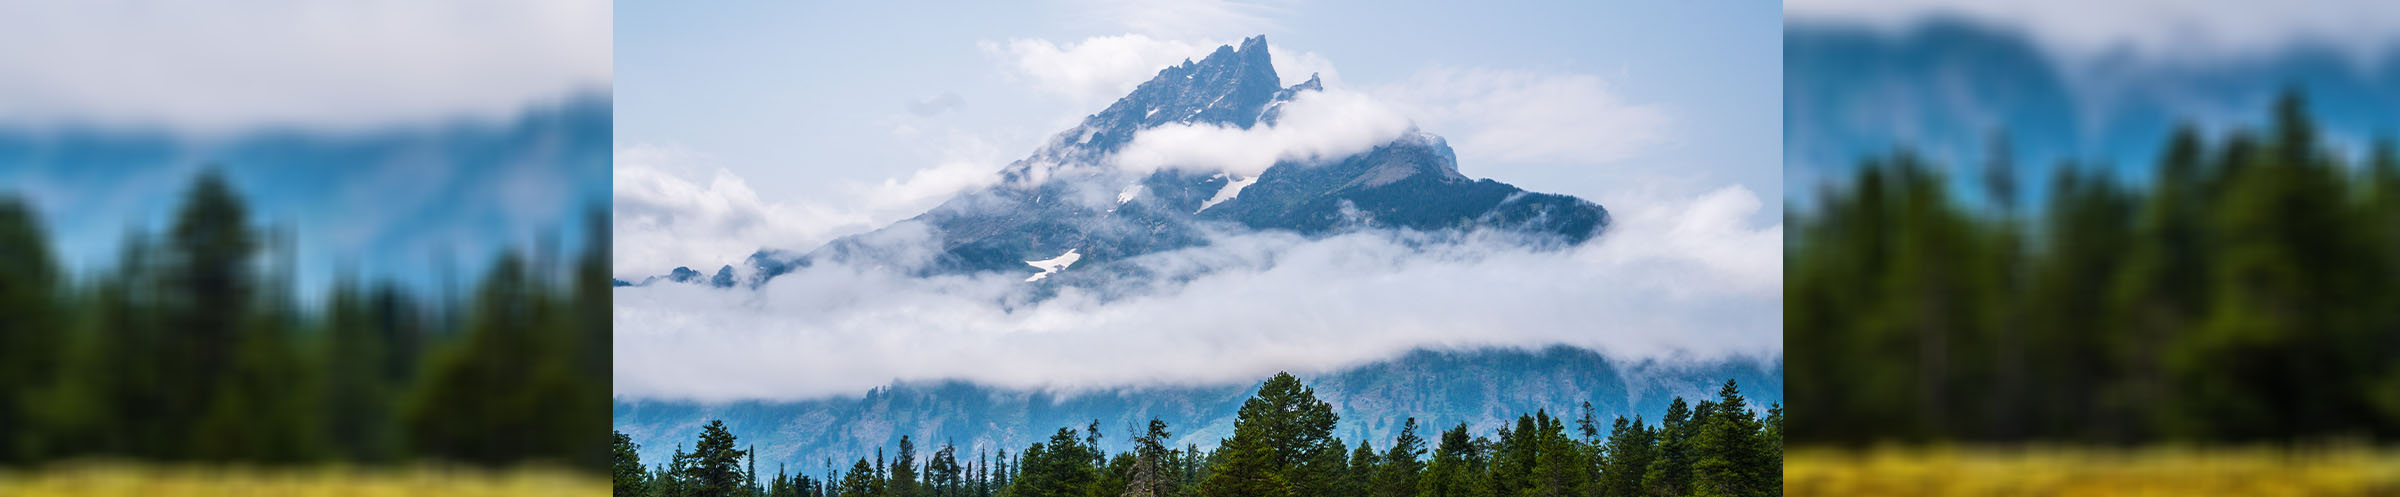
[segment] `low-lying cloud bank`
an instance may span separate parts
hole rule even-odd
[[[1422,348],[1578,346],[1623,358],[1699,359],[1781,355],[1781,227],[1746,223],[1762,206],[1755,194],[1736,185],[1694,196],[1672,198],[1635,192],[1604,199],[1618,219],[1608,234],[1577,249],[1532,251],[1494,232],[1463,235],[1362,231],[1313,240],[1282,233],[1226,234],[1206,246],[1127,260],[1163,274],[1200,274],[1187,280],[1109,299],[1072,287],[1038,300],[1020,273],[914,278],[892,268],[823,264],[782,276],[757,289],[666,285],[616,290],[616,383],[619,398],[704,401],[791,400],[853,394],[897,381],[958,379],[997,386],[1068,391],[1128,386],[1251,381],[1278,370],[1321,371],[1368,363]]]

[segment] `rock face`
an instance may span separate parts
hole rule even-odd
[[[1357,155],[1320,160],[1278,162],[1255,176],[1174,168],[1137,173],[1116,167],[1111,159],[1142,131],[1173,123],[1245,129],[1276,125],[1287,102],[1324,88],[1317,77],[1286,87],[1278,80],[1263,36],[1219,48],[1202,59],[1168,67],[1115,103],[1055,136],[1029,156],[1003,168],[999,185],[960,195],[923,214],[875,232],[844,238],[804,253],[773,248],[761,249],[730,273],[699,281],[720,286],[754,284],[829,259],[905,268],[923,274],[990,272],[1022,273],[1036,285],[1079,284],[1092,278],[1064,277],[1077,273],[1112,274],[1112,263],[1140,255],[1209,243],[1208,234],[1252,230],[1283,230],[1313,236],[1351,229],[1411,229],[1420,231],[1502,229],[1528,234],[1529,243],[1569,245],[1586,241],[1606,228],[1610,216],[1601,206],[1570,196],[1529,192],[1489,179],[1471,179],[1459,173],[1455,155],[1441,137],[1415,130]],[[1073,251],[1081,261],[1053,277],[1030,263]],[[935,247],[934,251],[892,249],[896,239]]]

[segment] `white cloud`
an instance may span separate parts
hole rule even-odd
[[[741,399],[787,400],[851,394],[898,380],[961,379],[1004,387],[1073,390],[1122,386],[1239,382],[1278,370],[1325,370],[1385,359],[1415,348],[1573,345],[1624,358],[1700,359],[1781,354],[1780,227],[1743,224],[1760,205],[1748,190],[1730,187],[1701,196],[1617,209],[1619,224],[1596,242],[1565,251],[1528,251],[1490,233],[1462,238],[1370,231],[1313,240],[1277,233],[1221,235],[1206,247],[1148,255],[1131,261],[1172,277],[1139,283],[1151,289],[1111,301],[1073,288],[1036,303],[1019,273],[914,278],[889,270],[828,263],[785,275],[756,290],[671,285],[617,290],[615,346],[645,353],[619,356],[614,377],[617,394],[624,397],[718,401]]]
[[[637,280],[644,276],[664,274],[672,267],[689,266],[707,273],[719,265],[736,263],[758,249],[813,247],[843,233],[863,231],[871,220],[861,212],[762,201],[744,180],[723,169],[716,169],[706,185],[675,173],[688,167],[690,154],[644,146],[625,146],[617,148],[613,176],[613,268],[618,277]]]
[[[661,274],[676,266],[688,266],[707,273],[722,265],[736,264],[760,248],[808,251],[841,236],[859,233],[912,216],[962,192],[997,183],[996,165],[955,157],[933,167],[873,183],[851,183],[840,185],[846,195],[809,202],[776,202],[762,200],[746,180],[725,169],[701,166],[708,160],[696,153],[646,145],[618,147],[614,167],[614,272],[630,281]],[[705,184],[694,178],[707,175]]]
[[[1243,176],[1256,176],[1278,162],[1287,160],[1304,162],[1353,155],[1394,140],[1411,129],[1411,122],[1397,110],[1363,94],[1337,89],[1303,93],[1284,105],[1276,125],[1244,128],[1204,124],[1173,123],[1142,130],[1114,157],[1117,167],[1137,173],[1161,169],[1182,169],[1205,172],[1226,172]]]
[[[1156,39],[1139,33],[1111,36],[1100,36],[1063,44],[1041,39],[1011,39],[1004,43],[985,41],[978,44],[985,53],[999,57],[1014,70],[1013,74],[1026,79],[1033,88],[1063,96],[1084,104],[1109,102],[1121,97],[1165,67],[1175,65],[1186,59],[1199,59],[1219,45]],[[1084,112],[1099,110],[1095,107]]]
[[[2126,0],[2103,2],[2068,0],[1797,0],[1784,3],[1787,17],[1798,22],[1861,22],[1889,29],[1906,27],[1936,16],[1964,16],[2025,30],[2051,49],[2085,58],[2124,51],[2140,56],[2166,60],[2259,55],[2305,44],[2343,48],[2360,57],[2386,53],[2400,43],[2400,3],[2378,0],[2342,0],[2299,2],[2261,2],[2237,0]]]
[[[997,183],[999,178],[994,167],[987,163],[968,161],[951,161],[930,168],[914,171],[905,178],[889,178],[872,185],[851,185],[850,190],[855,195],[864,199],[866,207],[876,218],[885,218],[904,213],[914,215],[960,193]]]
[[[1404,82],[1368,89],[1371,94],[1404,110],[1427,129],[1448,137],[1464,163],[1485,160],[1520,162],[1606,163],[1632,157],[1666,143],[1674,123],[1669,112],[1658,105],[1627,102],[1597,76],[1486,69],[1434,68],[1420,71]]]
[[[0,75],[0,123],[27,125],[80,124],[157,127],[195,133],[221,133],[266,126],[290,126],[316,129],[376,126],[461,117],[504,118],[531,103],[555,100],[580,92],[606,92],[611,81],[611,4],[603,0],[543,0],[523,2],[485,2],[465,0],[378,0],[331,2],[272,0],[199,3],[134,0],[95,0],[72,2],[0,2]]]
[[[1270,57],[1281,83],[1285,86],[1295,85],[1304,82],[1313,74],[1321,78],[1325,86],[1330,87],[1343,86],[1338,72],[1330,61],[1313,52],[1297,52],[1285,49],[1280,46],[1269,44]]]

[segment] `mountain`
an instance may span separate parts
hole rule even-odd
[[[1262,35],[1162,70],[1118,101],[1054,136],[1027,157],[1003,167],[996,185],[961,194],[911,219],[804,251],[769,246],[703,282],[700,271],[684,268],[654,280],[725,286],[753,285],[818,263],[881,267],[919,276],[996,272],[1021,277],[1040,291],[1065,286],[1108,289],[1111,282],[1165,280],[1132,260],[1143,255],[1206,245],[1226,234],[1276,232],[1315,237],[1364,230],[1409,230],[1444,233],[1502,229],[1535,248],[1569,247],[1597,237],[1610,223],[1607,209],[1571,196],[1529,192],[1494,180],[1469,178],[1459,171],[1456,156],[1441,137],[1413,129],[1345,156],[1275,162],[1254,175],[1169,164],[1156,170],[1125,167],[1114,159],[1146,131],[1187,124],[1245,131],[1276,126],[1328,91],[1317,77],[1288,86],[1278,78]],[[1230,433],[1232,419],[1256,383],[1132,387],[1075,393],[1015,390],[963,382],[899,383],[857,397],[715,403],[619,399],[614,410],[616,427],[642,444],[645,461],[661,461],[711,419],[723,419],[767,463],[813,468],[827,457],[846,461],[892,445],[905,433],[927,448],[950,440],[976,451],[1021,448],[1061,428],[1099,421],[1111,450],[1123,449],[1127,425],[1155,416],[1174,426],[1176,444],[1211,446]],[[1565,347],[1534,351],[1512,349],[1414,353],[1383,362],[1301,376],[1343,416],[1340,435],[1386,445],[1407,416],[1418,416],[1425,438],[1443,426],[1467,422],[1483,433],[1540,408],[1564,415],[1589,400],[1604,419],[1622,414],[1657,418],[1671,396],[1710,397],[1726,379],[1738,379],[1763,404],[1780,399],[1780,362],[1721,362],[1687,367],[1651,362],[1616,364],[1596,352]]]
[[[1162,70],[1122,99],[1055,136],[1028,157],[1005,166],[998,185],[960,195],[916,217],[873,232],[843,238],[806,253],[767,247],[707,284],[756,284],[799,268],[833,260],[906,269],[921,274],[1018,273],[1037,284],[1083,284],[1101,277],[1140,276],[1117,262],[1146,254],[1208,244],[1212,233],[1278,229],[1313,236],[1355,229],[1408,229],[1426,231],[1498,228],[1527,234],[1531,244],[1564,246],[1586,241],[1605,228],[1610,218],[1602,206],[1570,196],[1530,192],[1490,179],[1471,179],[1458,172],[1455,155],[1441,137],[1415,130],[1366,151],[1339,158],[1280,161],[1255,176],[1171,167],[1142,173],[1115,166],[1111,160],[1143,131],[1174,123],[1245,129],[1276,125],[1286,104],[1324,90],[1319,78],[1283,87],[1272,64],[1263,35]],[[893,240],[931,240],[932,252],[894,249]]]
[[[1784,141],[1787,198],[1805,207],[1815,190],[1847,176],[1861,161],[1906,147],[1951,169],[1948,176],[1979,192],[1983,164],[1995,145],[1994,135],[2004,133],[2026,204],[2041,201],[2054,169],[2067,160],[2108,170],[2140,182],[2152,172],[2158,150],[2178,123],[2190,123],[2210,132],[2238,127],[2263,128],[2270,103],[2283,90],[2302,91],[2329,140],[2350,151],[2361,151],[2370,139],[2392,135],[2388,117],[2400,113],[2400,49],[2365,58],[2333,47],[2300,45],[2243,56],[2193,54],[2194,60],[2152,60],[2133,55],[2088,56],[2051,51],[2022,31],[1965,18],[1932,18],[1901,29],[1821,21],[1795,21],[1785,28]]]
[[[1097,419],[1110,452],[1126,450],[1128,427],[1155,417],[1169,423],[1175,436],[1170,445],[1212,447],[1230,434],[1235,414],[1258,384],[1130,388],[1067,394],[994,388],[959,382],[895,385],[854,397],[791,402],[741,402],[721,404],[619,399],[613,405],[614,425],[640,445],[644,462],[665,461],[679,443],[689,445],[703,424],[719,419],[757,451],[763,468],[787,463],[812,473],[828,457],[842,462],[896,446],[899,436],[909,435],[923,453],[946,441],[962,446],[962,455],[1001,449],[1016,452],[1063,427],[1081,428]],[[1298,375],[1341,416],[1336,434],[1352,445],[1363,439],[1386,448],[1407,417],[1416,416],[1423,438],[1464,421],[1478,435],[1487,435],[1518,417],[1541,409],[1572,421],[1587,400],[1602,424],[1620,415],[1657,422],[1672,398],[1711,399],[1725,380],[1735,380],[1759,410],[1782,400],[1782,362],[1731,360],[1699,365],[1673,365],[1656,362],[1620,364],[1587,349],[1554,347],[1540,350],[1418,351],[1395,359],[1328,373]]]

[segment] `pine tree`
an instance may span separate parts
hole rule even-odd
[[[1357,495],[1366,496],[1375,494],[1376,484],[1380,482],[1377,474],[1380,466],[1380,456],[1367,442],[1362,440],[1351,454],[1341,487],[1342,495]]]
[[[1096,479],[1097,468],[1091,466],[1092,457],[1087,452],[1087,445],[1079,441],[1074,430],[1062,427],[1050,439],[1047,445],[1037,444],[1028,447],[1023,453],[1020,465],[1020,478],[1010,493],[1016,497],[1083,497]]]
[[[1720,396],[1710,417],[1699,421],[1700,432],[1692,448],[1696,458],[1693,467],[1694,495],[1706,497],[1757,497],[1769,495],[1780,489],[1781,481],[1769,479],[1768,467],[1774,463],[1770,448],[1760,435],[1762,427],[1749,410],[1734,381],[1730,380],[1720,390]]]
[[[1107,464],[1098,468],[1093,482],[1087,487],[1085,495],[1089,497],[1118,497],[1129,492],[1132,484],[1131,478],[1138,465],[1136,458],[1132,453],[1120,453],[1107,459]]]
[[[1488,481],[1492,495],[1504,497],[1513,497],[1531,494],[1535,485],[1534,472],[1539,456],[1537,436],[1540,428],[1532,415],[1520,415],[1513,428],[1503,428],[1498,432],[1491,453]]]
[[[1425,465],[1419,458],[1425,454],[1424,440],[1416,434],[1417,426],[1416,418],[1410,417],[1405,420],[1401,431],[1395,438],[1393,445],[1382,455],[1368,495],[1376,497],[1409,497],[1417,494],[1419,477]]]
[[[712,420],[703,430],[693,450],[691,467],[685,468],[693,497],[730,497],[747,494],[746,481],[741,464],[749,452],[736,447],[737,439],[720,420]]]
[[[1633,496],[1645,494],[1644,477],[1653,462],[1656,442],[1654,434],[1638,417],[1629,423],[1625,418],[1620,416],[1615,419],[1606,446],[1606,460],[1599,483],[1599,494],[1609,496]]]
[[[1016,471],[1022,471],[1014,465],[1007,449],[998,449],[994,462],[995,466],[993,486],[996,494],[1008,492],[1016,482]]]
[[[1338,420],[1328,404],[1318,400],[1310,389],[1288,373],[1279,373],[1263,383],[1258,391],[1237,413],[1234,436],[1219,450],[1234,450],[1227,454],[1231,462],[1216,470],[1211,479],[1227,479],[1223,484],[1214,485],[1204,484],[1203,492],[1210,497],[1264,495],[1243,492],[1286,491],[1310,495],[1328,495],[1335,492],[1343,469],[1342,448],[1331,434]],[[1267,471],[1275,475],[1249,474],[1248,471]],[[1232,494],[1210,493],[1209,488],[1215,488]]]
[[[876,471],[862,456],[847,473],[842,476],[839,491],[841,495],[850,497],[879,495],[881,485],[877,482]]]
[[[1699,424],[1683,399],[1677,396],[1671,403],[1660,424],[1658,449],[1642,480],[1647,494],[1654,495],[1685,495],[1690,491],[1692,465],[1695,456],[1693,445],[1698,433]]]
[[[626,434],[612,430],[612,481],[613,495],[620,497],[629,497],[646,496],[650,494],[646,471],[639,458],[638,451],[640,446],[632,442]]]
[[[1538,497],[1566,497],[1584,494],[1588,490],[1585,478],[1588,472],[1582,456],[1583,452],[1565,432],[1563,423],[1559,418],[1549,417],[1545,411],[1537,411],[1535,418],[1537,432],[1528,438],[1536,452],[1532,475],[1532,484],[1527,495]]]
[[[1225,459],[1202,484],[1201,495],[1205,497],[1283,497],[1299,495],[1276,466],[1274,449],[1260,436],[1244,438],[1237,423],[1237,435],[1218,449]]]
[[[955,455],[956,447],[946,442],[943,447],[937,450],[929,462],[925,474],[929,495],[936,497],[961,497],[964,483],[962,476],[963,469],[957,462]]]
[[[908,435],[902,435],[898,443],[898,451],[891,467],[891,475],[888,487],[890,497],[920,497],[914,445]]]
[[[1172,435],[1164,421],[1152,417],[1148,424],[1146,431],[1135,439],[1135,464],[1124,494],[1129,497],[1171,497],[1180,495],[1180,486],[1174,477],[1170,451],[1165,446],[1166,440]]]
[[[1480,497],[1485,495],[1476,447],[1469,437],[1467,426],[1461,423],[1455,427],[1443,432],[1441,441],[1420,479],[1417,495],[1421,497]]]
[[[689,477],[692,467],[692,457],[684,450],[683,445],[679,443],[668,464],[659,471],[653,473],[657,479],[664,480],[664,484],[656,485],[663,497],[689,497],[694,495],[691,481]]]

